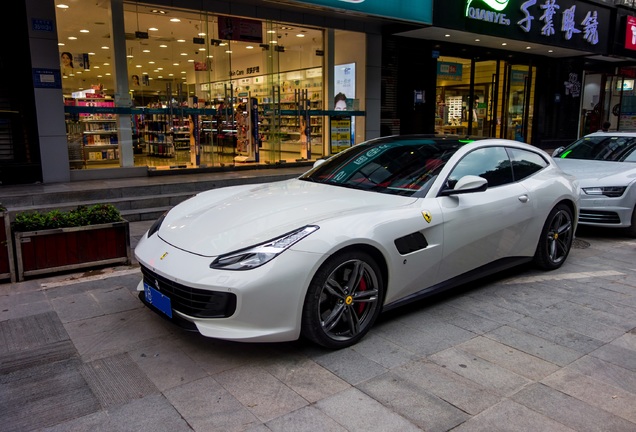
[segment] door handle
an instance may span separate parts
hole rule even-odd
[[[527,203],[529,200],[529,199],[528,195],[522,195],[518,197],[519,201],[523,203]]]

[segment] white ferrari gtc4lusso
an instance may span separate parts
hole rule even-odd
[[[157,221],[142,238],[134,251],[144,276],[138,287],[140,299],[151,309],[174,322],[209,337],[237,341],[287,341],[305,337],[327,348],[343,348],[356,343],[369,331],[380,312],[531,260],[547,271],[561,267],[570,252],[578,216],[579,190],[575,180],[561,171],[544,151],[522,143],[498,139],[469,140],[453,136],[421,136],[391,136],[371,140],[336,154],[295,179],[266,184],[234,186],[203,192],[173,208]]]

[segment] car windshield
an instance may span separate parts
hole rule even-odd
[[[303,180],[337,186],[405,196],[411,196],[416,193],[421,196],[426,192],[442,168],[450,158],[461,146],[470,141],[453,138],[431,137],[389,137],[374,140],[354,146],[330,158],[299,178]]]
[[[636,136],[612,136],[606,135],[592,136],[594,135],[581,138],[564,149],[558,156],[559,158],[613,161],[634,161],[634,157],[629,158],[636,147]]]

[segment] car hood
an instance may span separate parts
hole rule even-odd
[[[574,175],[579,181],[580,187],[597,186],[621,186],[626,185],[636,180],[636,164],[629,162],[598,161],[594,160],[568,159],[554,158],[555,162],[564,172]]]
[[[222,188],[201,193],[173,208],[167,215],[159,231],[159,236],[165,241],[178,248],[203,256],[216,256],[262,243],[309,224],[319,224],[323,220],[355,212],[363,213],[371,211],[402,206],[412,203],[416,199],[307,182],[295,179],[261,185],[248,185]]]

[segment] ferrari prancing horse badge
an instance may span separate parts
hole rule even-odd
[[[432,214],[428,211],[424,210],[426,211],[422,211],[422,214],[427,223],[430,223],[432,219]]]

